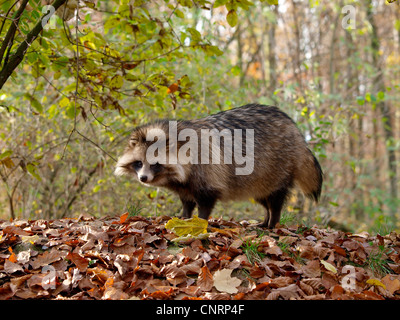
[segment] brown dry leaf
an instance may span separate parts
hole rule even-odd
[[[11,234],[15,235],[28,236],[32,235],[32,232],[29,232],[21,229],[21,228],[14,226],[8,226],[3,229],[3,234]]]
[[[32,261],[30,263],[33,269],[37,269],[46,265],[50,265],[50,264],[63,258],[68,254],[64,251],[60,251],[55,249],[50,251],[45,252]]]
[[[11,274],[14,273],[18,271],[23,271],[23,267],[20,264],[12,262],[8,259],[6,259],[4,265],[4,270],[7,274]]]
[[[308,284],[307,285],[304,281],[300,281],[299,285],[302,291],[308,296],[310,296],[314,294],[314,290],[312,286]]]
[[[278,277],[276,278],[271,280],[270,282],[270,286],[273,288],[278,288],[285,287],[293,283],[295,281],[290,277]]]
[[[354,296],[358,299],[365,300],[384,300],[384,298],[380,295],[372,291],[368,290],[364,290],[363,292],[359,294],[355,294]]]
[[[338,284],[337,276],[334,274],[330,272],[325,272],[323,274],[321,282],[323,286],[327,289],[329,289],[334,286]]]
[[[267,300],[277,300],[279,296],[286,300],[296,299],[300,298],[299,293],[299,289],[297,285],[295,284],[290,284],[290,285],[283,287],[275,289],[272,289],[271,293],[268,295]]]
[[[238,233],[242,230],[239,228],[223,228],[225,229],[213,228],[214,227],[210,228],[212,232],[216,232],[220,234],[225,236],[232,237],[235,235],[240,234]]]
[[[206,265],[201,268],[198,278],[197,283],[197,284],[203,292],[204,291],[210,291],[212,288],[214,284],[214,281],[213,276]]]
[[[399,276],[396,276],[389,274],[380,280],[385,285],[387,290],[392,294],[393,294],[397,291],[400,290],[400,283]]]
[[[105,290],[103,295],[101,299],[106,300],[125,300],[129,298],[129,295],[120,289],[112,287],[107,287]]]
[[[186,247],[182,249],[182,254],[192,260],[197,260],[200,254],[199,252],[194,250],[190,247]]]
[[[322,282],[321,278],[311,278],[309,279],[303,279],[302,282],[310,286],[315,290],[319,291],[322,287],[323,289]]]
[[[89,262],[89,261],[77,253],[75,253],[69,252],[67,256],[64,258],[71,260],[81,272],[86,272]]]
[[[345,292],[342,286],[338,285],[336,285],[332,288],[331,289],[331,298],[335,300],[347,300],[348,297],[345,294]]]
[[[320,266],[320,262],[317,260],[310,260],[306,265],[302,266],[301,270],[306,277],[313,278],[319,277],[321,274]]]
[[[312,260],[315,256],[315,254],[312,246],[308,245],[301,245],[297,247],[297,251],[300,253],[300,257],[305,259]]]
[[[95,267],[87,269],[87,274],[91,276],[95,279],[97,279],[104,283],[106,282],[108,278],[113,277],[113,273],[107,269],[100,267]]]

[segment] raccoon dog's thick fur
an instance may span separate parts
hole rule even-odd
[[[130,138],[129,144],[124,153],[119,159],[115,172],[118,175],[131,174],[138,180],[147,185],[159,187],[165,187],[177,193],[183,203],[183,217],[191,217],[193,210],[197,205],[200,218],[208,219],[216,201],[239,200],[253,198],[265,208],[266,212],[264,221],[260,226],[272,228],[280,219],[281,211],[290,190],[297,185],[305,195],[317,201],[320,196],[323,178],[321,168],[317,160],[309,149],[302,135],[296,125],[290,117],[276,107],[256,104],[251,104],[215,114],[201,119],[180,121],[176,122],[178,135],[181,130],[188,128],[193,129],[201,137],[201,129],[217,129],[220,133],[224,128],[233,133],[237,129],[254,129],[254,168],[249,175],[237,175],[235,169],[240,166],[234,160],[226,165],[222,160],[220,164],[195,162],[189,163],[181,163],[171,164],[149,163],[146,159],[146,150],[156,141],[146,141],[146,134],[151,129],[160,129],[166,133],[166,140],[168,140],[169,120],[161,120],[138,127],[134,130]],[[183,146],[187,141],[177,141],[177,149]],[[246,151],[244,138],[242,152]],[[221,148],[221,160],[223,156],[223,148]]]

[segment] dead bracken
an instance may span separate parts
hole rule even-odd
[[[120,217],[88,218],[49,220],[29,220],[0,221],[0,299],[194,299],[213,300],[217,299],[248,300],[300,299],[305,300],[336,299],[400,299],[400,236],[396,233],[372,236],[367,233],[355,234],[312,226],[290,226],[279,225],[270,231],[253,227],[246,221],[238,222],[210,218],[205,234],[179,237],[165,225],[172,218],[165,216],[150,218],[136,216],[130,217],[126,214]]]

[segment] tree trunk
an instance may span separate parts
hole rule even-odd
[[[389,104],[385,99],[379,99],[376,105],[383,118],[382,119],[386,150],[388,159],[388,175],[391,199],[390,213],[394,219],[396,211],[397,187],[397,176],[396,157],[394,148],[392,147],[394,140],[394,136],[392,116]],[[383,69],[381,64],[379,52],[380,50],[380,44],[377,27],[372,12],[372,1],[370,0],[367,7],[367,19],[371,26],[371,38],[372,60],[376,75],[375,79],[373,79],[374,86],[373,91],[376,96],[378,92],[385,92],[385,87]]]

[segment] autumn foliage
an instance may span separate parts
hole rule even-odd
[[[228,299],[236,300],[317,299],[368,299],[379,300],[400,298],[400,236],[395,233],[372,236],[366,233],[354,234],[311,226],[289,226],[278,225],[274,230],[265,230],[250,226],[247,221],[238,222],[210,219],[205,230],[196,236],[178,237],[166,223],[176,225],[179,221],[166,216],[152,218],[123,216],[117,217],[46,220],[17,220],[0,222],[0,299],[201,299],[205,300]],[[193,221],[190,226],[195,227]]]

